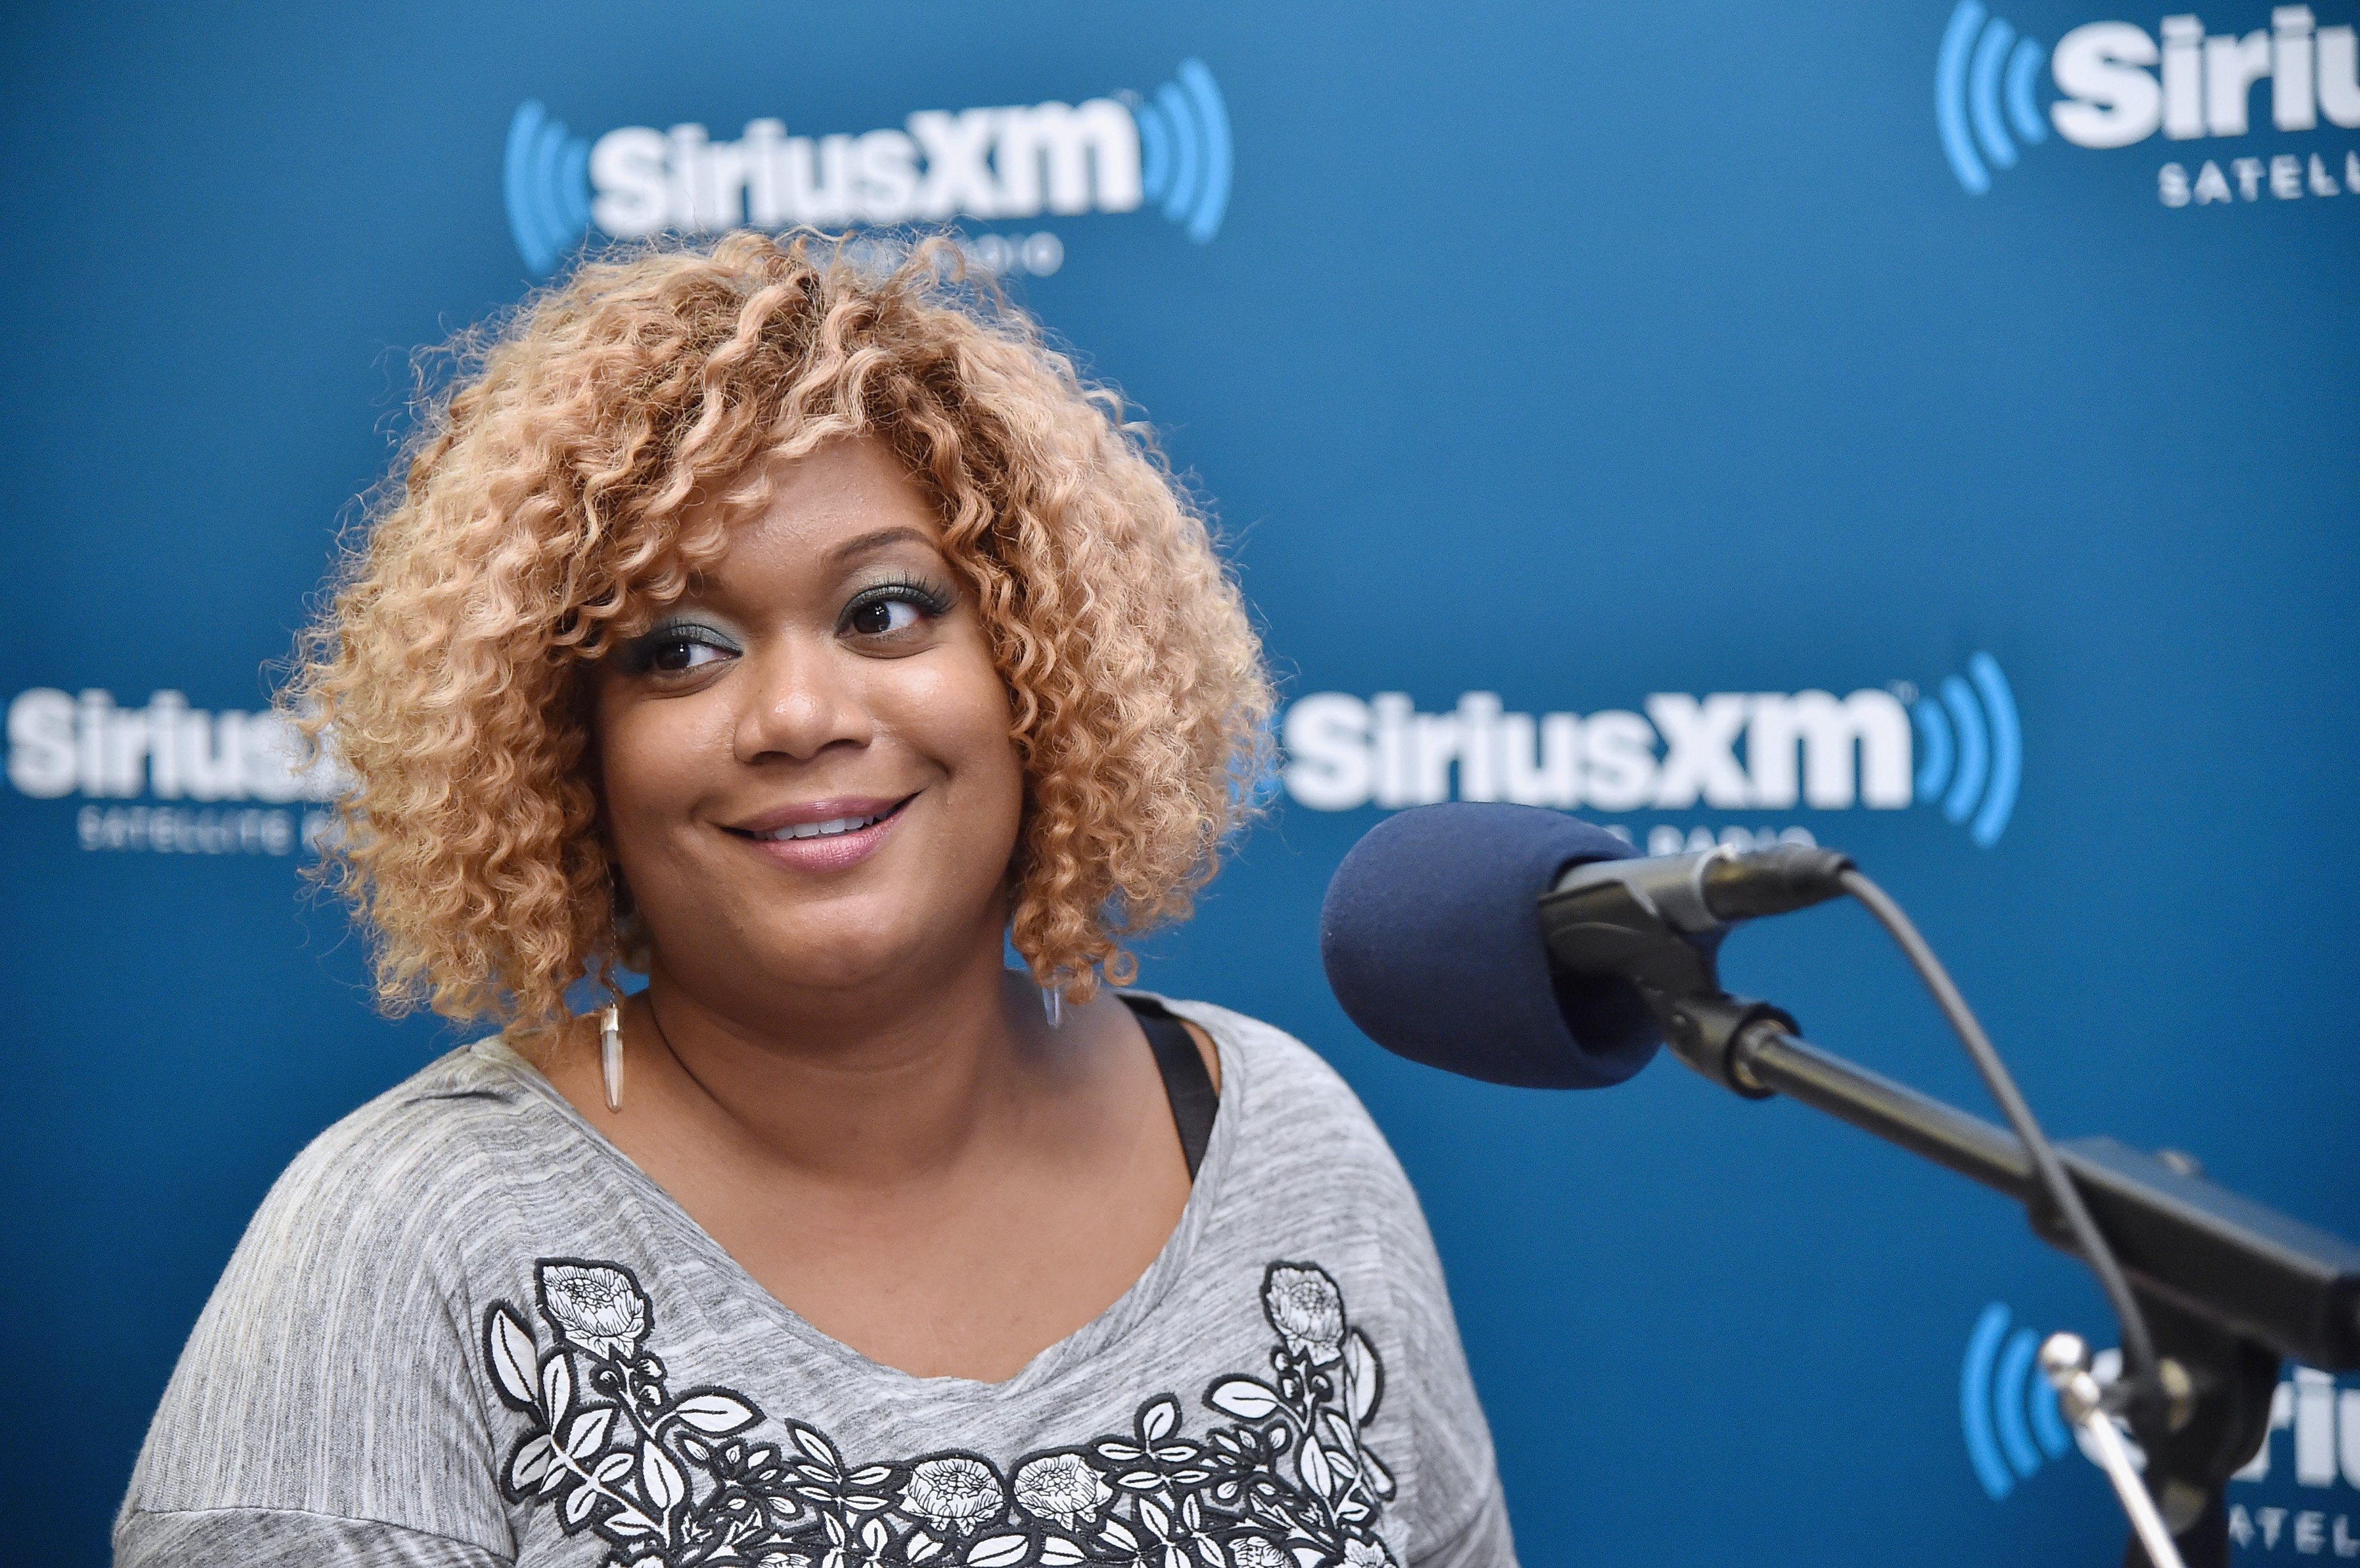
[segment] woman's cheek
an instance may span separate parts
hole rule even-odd
[[[1022,765],[1020,752],[1011,735],[1012,709],[1008,694],[996,671],[987,666],[978,676],[971,676],[961,709],[967,716],[962,745],[974,768],[991,781],[993,797],[1000,799],[1010,815],[1011,833],[1014,815],[1020,808],[1022,787]]]
[[[978,659],[944,673],[911,709],[910,719],[923,731],[912,738],[947,779],[956,821],[945,823],[959,843],[962,855],[989,856],[997,868],[1013,850],[1022,811],[1023,778],[1022,757],[1010,733],[1013,711],[1006,689],[987,659]]]
[[[624,701],[603,705],[599,751],[606,809],[626,854],[649,847],[686,826],[700,781],[711,771],[715,756],[712,717],[694,712],[699,705],[692,699],[661,702]],[[720,737],[726,757],[726,734]]]
[[[910,662],[879,698],[893,711],[894,727],[921,753],[947,773],[993,772],[1014,756],[1009,732],[1012,712],[1008,692],[980,647],[958,649],[959,658]]]

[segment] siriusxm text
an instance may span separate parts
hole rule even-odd
[[[2318,27],[2308,5],[2274,7],[2269,28],[2210,36],[2199,16],[2185,14],[2163,17],[2158,37],[2130,22],[2103,21],[2075,27],[2058,41],[2050,60],[2051,76],[2061,96],[2049,109],[2050,120],[2065,140],[2090,148],[2114,148],[2140,142],[2160,131],[2169,139],[2242,136],[2254,128],[2256,88],[2267,82],[2267,123],[2281,132],[2309,131],[2324,123],[2344,128],[2360,127],[2360,42],[2352,25]]]
[[[588,155],[595,223],[609,234],[630,238],[665,231],[710,232],[748,224],[773,230],[801,223],[825,226],[944,221],[957,216],[993,219],[1134,211],[1143,201],[1140,133],[1130,106],[1109,97],[1083,102],[913,113],[901,127],[817,136],[791,135],[779,118],[755,119],[736,141],[713,140],[702,125],[619,127],[598,137]]]
[[[2298,1485],[2308,1487],[2360,1486],[2360,1388],[2340,1388],[2331,1374],[2299,1365],[2274,1390],[2267,1434],[2254,1458],[2232,1478],[2242,1481],[2266,1481],[2283,1464]]]
[[[1457,798],[1612,811],[1680,809],[1903,808],[1913,802],[1911,719],[1899,699],[1874,687],[1840,698],[1827,691],[1650,695],[1641,712],[1605,710],[1587,714],[1508,713],[1495,692],[1469,691],[1447,713],[1420,713],[1403,692],[1380,692],[1368,699],[1334,691],[1307,694],[1288,706],[1283,724],[1284,782],[1290,798],[1314,810],[1398,809]]]
[[[2298,1365],[2273,1393],[2267,1434],[2256,1456],[2232,1478],[2247,1483],[2290,1479],[2300,1488],[2360,1488],[2360,1388],[2343,1388],[2326,1372]],[[2360,1557],[2360,1537],[2348,1512],[2310,1508],[2263,1505],[2247,1498],[2232,1502],[2229,1523],[2232,1541],[2241,1550],[2351,1558]]]
[[[333,798],[340,785],[333,769],[319,765],[302,768],[298,739],[287,719],[275,713],[196,710],[179,691],[156,691],[143,708],[121,707],[106,691],[37,688],[18,692],[8,706],[6,776],[14,789],[27,796],[48,799],[79,795],[88,799],[280,802]]]

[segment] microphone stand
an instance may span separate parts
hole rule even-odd
[[[2124,1499],[2134,1519],[2158,1518],[2171,1538],[2151,1552],[2135,1530],[2125,1558],[2127,1568],[2169,1568],[2172,1549],[2191,1568],[2228,1568],[2225,1482],[2264,1442],[2282,1357],[2331,1372],[2360,1370],[2360,1247],[2212,1184],[2184,1154],[2147,1155],[2109,1138],[2083,1138],[2055,1146],[2070,1180],[2130,1281],[2155,1340],[2160,1388],[2096,1385],[2070,1334],[2044,1345],[2043,1364],[2070,1415],[2088,1428],[2123,1414],[2146,1454],[2144,1496]],[[2012,1132],[1852,1063],[1798,1038],[1795,1019],[1771,1004],[1731,996],[1720,988],[1714,959],[1720,931],[1700,936],[1674,928],[1646,898],[1594,887],[1544,894],[1539,909],[1552,951],[1566,967],[1632,980],[1657,1017],[1672,1053],[1704,1076],[1749,1099],[1786,1094],[2021,1203],[2036,1233],[2053,1246],[2079,1253],[2023,1142]],[[2119,1487],[2129,1475],[2127,1463],[2106,1466]]]

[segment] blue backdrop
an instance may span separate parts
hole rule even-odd
[[[515,299],[590,226],[949,218],[1086,361],[1142,402],[1218,504],[1291,699],[1289,790],[1192,926],[1154,944],[1148,983],[1268,1016],[1325,1051],[1360,1090],[1419,1184],[1448,1263],[1527,1563],[2104,1563],[2119,1521],[2098,1471],[2052,1439],[2006,1347],[2018,1328],[2113,1334],[2096,1293],[1998,1200],[1786,1103],[1742,1104],[1666,1062],[1612,1094],[1515,1094],[1392,1061],[1350,1029],[1319,981],[1314,914],[1330,868],[1383,810],[1435,795],[1514,795],[1577,808],[1650,845],[1799,832],[1851,850],[1911,907],[1952,964],[2053,1129],[2192,1149],[2224,1181],[2345,1235],[2360,1234],[2359,1077],[2347,1011],[2354,727],[2360,136],[2351,0],[2167,19],[2082,0],[1689,4],[1640,6],[555,5],[302,10],[20,6],[7,16],[0,159],[10,186],[0,460],[9,782],[0,797],[10,1051],[1,1491],[27,1558],[92,1564],[169,1365],[251,1209],[283,1162],[331,1120],[450,1043],[433,1025],[374,1019],[339,916],[297,901],[308,803],[255,713],[355,495],[399,431],[408,351]],[[1728,954],[1732,985],[1786,1001],[1822,1042],[1972,1105],[1972,1077],[1864,915],[1835,908],[1744,933]],[[2262,1475],[2234,1486],[2247,1562],[2360,1555],[2360,1397],[2301,1382]]]

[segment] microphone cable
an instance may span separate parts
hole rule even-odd
[[[1837,879],[1844,891],[1863,905],[1901,949],[1930,993],[2028,1153],[2041,1184],[2072,1236],[2077,1247],[2102,1284],[2122,1328],[2125,1356],[2138,1381],[2150,1388],[2158,1388],[2155,1351],[2144,1313],[2108,1245],[1984,1030],[1932,948],[1895,900],[1859,869],[1847,866]]]

